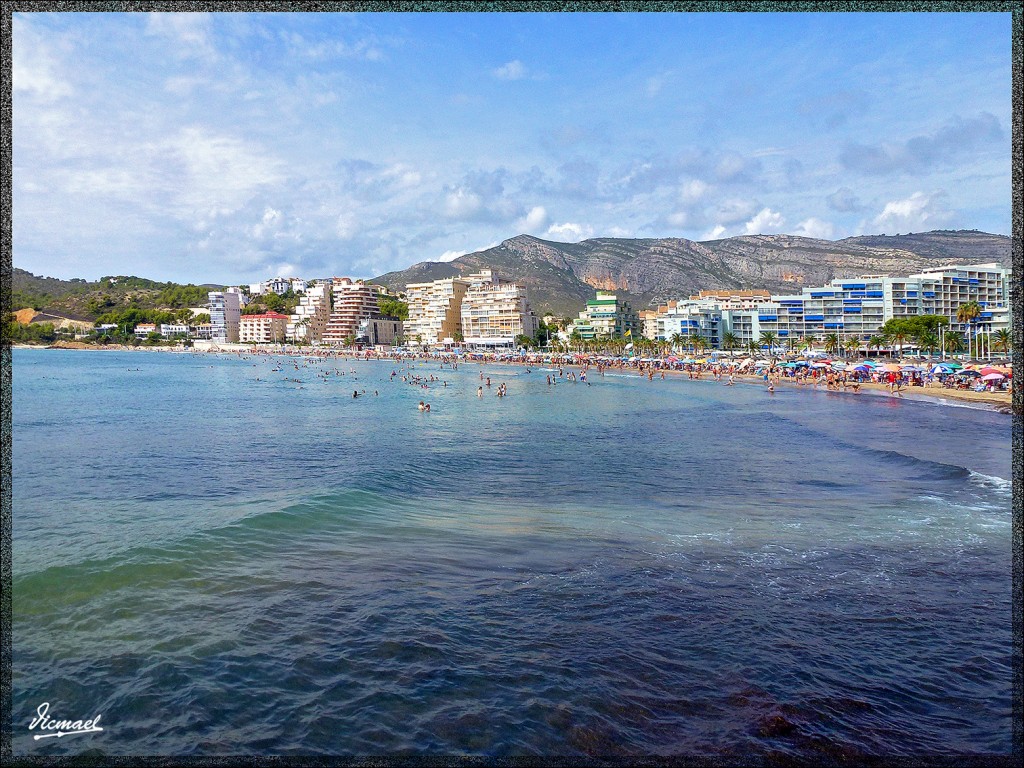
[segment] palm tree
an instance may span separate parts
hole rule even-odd
[[[945,348],[946,352],[952,355],[962,352],[965,348],[964,336],[957,332],[947,332],[945,336]]]
[[[757,357],[761,350],[756,340],[751,339],[746,346],[747,350],[751,355],[753,357]]]
[[[867,343],[869,353],[872,348],[876,349],[876,353],[880,351],[882,347],[886,345],[889,342],[885,334],[878,334],[870,337]]]
[[[841,344],[838,333],[833,333],[831,334],[827,334],[824,338],[824,347],[825,351],[832,354],[836,354],[839,351]]]
[[[702,336],[694,334],[690,337],[693,339],[693,343],[696,350],[701,353],[707,348],[707,343],[706,339]]]
[[[968,349],[970,355],[970,347],[971,329],[976,320],[980,315],[982,310],[980,304],[973,300],[962,304],[958,307],[956,312],[957,322],[967,326],[968,340]]]
[[[920,350],[927,350],[932,357],[935,349],[940,345],[939,339],[935,334],[930,331],[925,331],[915,336],[915,342]]]
[[[909,337],[908,332],[902,328],[898,328],[888,335],[888,339],[892,344],[894,353],[898,346],[901,354],[903,347],[906,343]]]
[[[766,331],[761,333],[759,341],[759,345],[767,347],[768,355],[771,356],[773,348],[777,341],[777,334],[770,331]]]
[[[787,336],[786,341],[787,347],[790,354],[794,353],[799,343],[798,337],[795,334],[791,333]]]
[[[811,334],[805,334],[801,339],[801,344],[802,348],[806,351],[810,351],[817,344],[818,340],[815,335]]]
[[[1006,328],[995,331],[993,345],[996,349],[1002,351],[1006,357],[1012,347],[1012,333]]]
[[[684,337],[678,332],[671,335],[670,340],[672,345],[673,351],[678,351],[681,347],[684,342]]]
[[[722,335],[722,345],[725,350],[730,352],[738,346],[739,340],[737,336],[729,330]]]
[[[861,341],[859,337],[854,336],[848,339],[845,344],[845,347],[850,356],[856,355],[860,349]]]

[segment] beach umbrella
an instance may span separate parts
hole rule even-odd
[[[995,381],[1007,378],[1002,374],[995,372],[993,372],[988,374],[980,376],[982,381]]]
[[[964,367],[960,364],[955,362],[947,362],[941,364],[949,368],[956,369],[960,369]]]
[[[975,377],[980,377],[981,373],[975,370],[970,370],[969,369],[960,371],[957,375]]]
[[[814,363],[809,367],[817,369],[826,368],[829,366],[824,363]]]
[[[983,377],[989,374],[994,373],[1002,373],[1002,371],[991,366],[981,367],[980,372],[983,376]]]
[[[950,373],[951,369],[941,364],[937,364],[929,371],[933,374],[938,373]]]

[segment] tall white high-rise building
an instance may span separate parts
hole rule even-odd
[[[533,337],[539,326],[538,319],[529,307],[524,289],[514,283],[501,281],[491,270],[484,270],[465,277],[471,283],[462,300],[461,309],[461,329],[465,344],[472,347],[483,346],[514,346],[516,338],[521,335]]]
[[[239,293],[232,291],[212,291],[207,294],[210,303],[211,333],[211,338],[214,342],[227,343],[234,343],[239,341],[240,304]]]
[[[378,300],[381,290],[380,286],[346,278],[333,278],[331,289],[333,306],[323,337],[324,342],[335,344],[344,344],[345,339],[360,338],[360,324],[365,320],[381,319]]]
[[[454,339],[457,334],[462,332],[462,306],[463,300],[471,284],[470,280],[460,276],[428,282],[410,284],[406,286],[406,298],[409,310],[408,319],[405,323],[404,335],[408,342],[428,346]]]

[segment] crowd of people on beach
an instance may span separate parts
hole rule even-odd
[[[684,375],[691,380],[709,379],[733,387],[739,380],[761,384],[771,394],[783,383],[829,391],[859,393],[864,384],[882,385],[893,397],[902,397],[906,388],[913,387],[984,391],[1010,391],[1012,375],[1008,368],[995,375],[984,375],[985,368],[963,368],[958,364],[874,363],[866,360],[850,363],[825,359],[758,360],[709,357],[705,359],[610,357],[598,355],[517,353],[472,353],[458,355],[446,352],[424,352],[335,349],[320,349],[313,351],[276,351],[254,348],[248,351],[226,352],[247,360],[253,358],[274,362],[273,372],[309,369],[315,379],[323,381],[345,376],[357,381],[354,361],[387,360],[394,363],[389,379],[422,390],[450,386],[443,373],[446,368],[452,371],[467,363],[516,365],[525,367],[526,374],[541,366],[548,387],[566,383],[591,385],[588,373],[603,377],[606,372],[632,373],[649,381],[664,380],[667,374]],[[480,398],[493,389],[491,377],[481,368],[476,395]],[[498,399],[509,395],[508,384],[502,380],[493,390]],[[438,365],[439,374],[423,372],[424,364]],[[418,410],[430,413],[430,402],[419,401]],[[366,395],[366,389],[353,389],[353,400]],[[303,386],[303,380],[290,375],[282,379]]]

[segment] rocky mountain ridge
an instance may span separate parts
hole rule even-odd
[[[373,280],[400,292],[409,283],[440,279],[491,267],[500,277],[526,286],[531,305],[541,314],[575,315],[598,288],[623,293],[640,310],[673,299],[684,298],[703,289],[764,288],[776,294],[799,293],[802,287],[822,285],[833,279],[870,274],[911,274],[926,268],[955,263],[997,262],[1009,268],[1011,256],[1009,237],[971,231],[942,231],[894,236],[864,236],[832,241],[787,235],[750,235],[704,242],[675,238],[641,239],[598,238],[575,243],[558,243],[526,235],[515,236],[490,249],[464,255],[450,262],[421,262],[407,269],[383,275]]]

